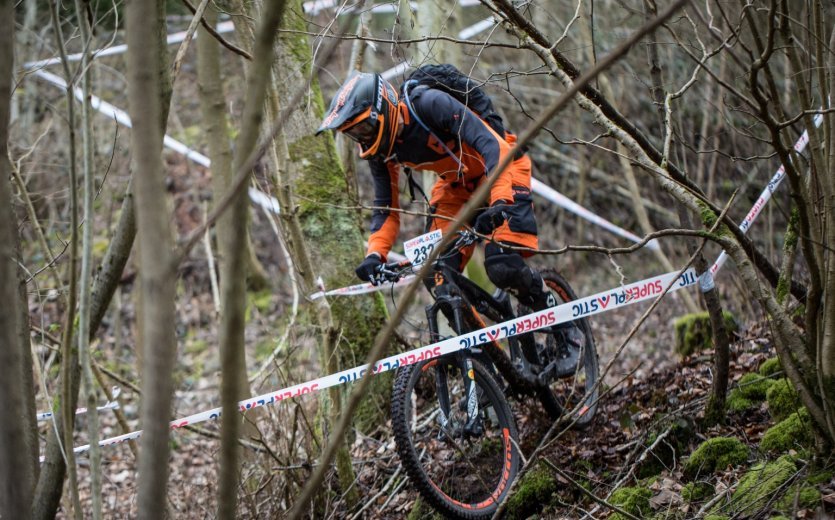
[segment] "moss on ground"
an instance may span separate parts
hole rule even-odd
[[[807,482],[812,485],[819,485],[827,483],[835,477],[835,472],[828,470],[822,470],[813,473],[807,478]]]
[[[714,486],[706,482],[690,482],[683,486],[681,490],[681,495],[685,503],[699,502],[711,496],[714,492]]]
[[[506,518],[510,520],[521,520],[539,512],[551,502],[552,496],[557,490],[557,482],[549,470],[538,466],[526,474],[519,484],[517,490],[508,500]]]
[[[442,520],[444,517],[425,502],[421,496],[418,496],[414,503],[412,509],[407,517],[407,520]]]
[[[756,401],[760,401],[765,400],[768,389],[776,382],[773,380],[762,376],[756,373],[750,373],[744,375],[740,380],[738,384],[738,389],[743,397]]]
[[[797,412],[793,413],[785,419],[767,430],[760,441],[760,449],[767,452],[774,453],[784,453],[791,449],[802,449],[811,445],[813,440],[808,411],[803,407]]]
[[[782,372],[783,370],[779,358],[775,357],[767,360],[762,363],[758,369],[758,373],[764,377],[770,377]]]
[[[265,314],[271,309],[274,299],[274,292],[272,288],[269,288],[255,292],[248,292],[248,302],[257,309],[260,313]]]
[[[775,381],[756,373],[749,373],[742,377],[735,388],[729,393],[726,405],[729,411],[737,412],[741,412],[755,406],[760,402],[766,399],[767,393]]]
[[[738,392],[732,391],[729,395],[726,402],[727,409],[730,411],[739,413],[754,407],[758,404],[744,397],[740,394]]]
[[[651,511],[649,500],[652,496],[652,492],[648,489],[643,487],[625,487],[616,490],[611,496],[609,502],[623,509],[626,512],[640,518],[648,517]],[[624,516],[618,513],[614,513],[608,518],[611,520],[625,520]]]
[[[676,319],[674,324],[675,336],[675,351],[682,356],[686,356],[712,347],[712,334],[708,312],[701,312],[688,314]],[[730,313],[724,310],[723,315],[725,320],[725,324],[728,331],[736,331],[738,328],[735,317]]]
[[[717,437],[703,442],[691,455],[684,466],[684,473],[687,478],[694,479],[701,475],[706,475],[730,465],[735,466],[742,464],[748,460],[748,448],[738,439],[731,437]]]
[[[784,378],[775,382],[769,389],[766,394],[766,398],[770,415],[777,421],[781,421],[799,410],[801,406],[800,400],[798,394],[788,379]]]
[[[739,483],[729,502],[721,511],[730,513],[734,516],[752,516],[769,504],[773,497],[796,473],[796,466],[791,458],[784,456],[772,462],[763,462],[754,466],[745,473]]]
[[[818,506],[821,500],[821,493],[816,488],[805,483],[801,483],[791,486],[775,505],[775,509],[785,513],[792,513],[795,509],[795,500],[797,497],[797,509],[812,509]]]

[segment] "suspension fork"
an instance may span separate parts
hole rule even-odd
[[[460,351],[455,353],[455,364],[460,371],[463,387],[466,391],[466,404],[467,420],[463,427],[464,435],[480,435],[483,430],[480,420],[478,398],[474,375],[473,363],[469,352]],[[441,295],[436,298],[435,302],[426,307],[426,313],[432,342],[436,342],[441,340],[438,323],[438,312],[445,310],[452,314],[453,327],[456,333],[461,334],[464,330],[464,321],[462,311],[465,301],[459,296]],[[436,392],[439,400],[440,414],[439,421],[444,431],[448,426],[452,403],[450,402],[448,380],[449,376],[445,363],[439,363],[435,366],[436,374]]]

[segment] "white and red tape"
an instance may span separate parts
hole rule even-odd
[[[671,291],[695,285],[699,279],[692,267],[678,277],[678,272],[672,272],[566,303],[556,307],[533,313],[508,321],[382,359],[373,366],[373,373],[380,373],[497,340],[514,336],[572,320],[576,318],[589,316],[653,298],[661,294],[667,286],[672,284]],[[371,367],[364,365],[307,381],[302,383],[247,399],[239,402],[239,409],[243,412],[303,395],[317,392],[333,386],[349,383],[360,379]],[[217,419],[222,414],[219,407],[171,421],[170,426],[175,429]],[[99,441],[99,446],[107,446],[139,438],[143,430],[139,430]],[[89,450],[90,445],[83,445],[73,449],[77,454]]]

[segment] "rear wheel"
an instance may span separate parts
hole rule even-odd
[[[425,500],[439,511],[457,518],[482,518],[492,516],[501,502],[506,496],[519,468],[520,455],[517,449],[518,434],[508,403],[494,378],[482,364],[471,358],[447,356],[418,363],[400,370],[397,375],[392,398],[392,424],[398,453],[409,477]],[[458,365],[466,358],[472,361],[472,379],[465,376]]]
[[[525,348],[525,354],[531,362],[543,368],[553,367],[546,386],[537,391],[544,408],[550,416],[556,419],[565,413],[572,412],[571,420],[575,426],[581,428],[589,425],[596,413],[599,388],[595,387],[599,376],[598,358],[590,324],[586,318],[581,318],[546,333],[536,331],[532,333],[535,344],[534,348]],[[539,271],[545,283],[556,296],[558,305],[577,299],[576,295],[566,280],[552,268]],[[533,311],[521,306],[518,314],[527,314]]]

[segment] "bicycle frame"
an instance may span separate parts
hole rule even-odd
[[[457,334],[463,334],[469,329],[483,328],[487,326],[479,314],[484,315],[495,322],[502,322],[516,317],[507,294],[502,291],[498,298],[492,296],[462,274],[442,262],[436,262],[434,266],[434,286],[432,290],[435,301],[425,308],[430,334],[431,342],[441,341],[437,316],[440,310],[451,320],[453,328]],[[498,342],[494,341],[456,353],[459,367],[468,371],[470,367],[466,366],[466,360],[471,356],[480,360],[485,366],[497,369],[499,374],[518,392],[532,396],[542,384],[522,350],[535,347],[531,335],[524,335],[518,338],[508,338],[509,358]]]

